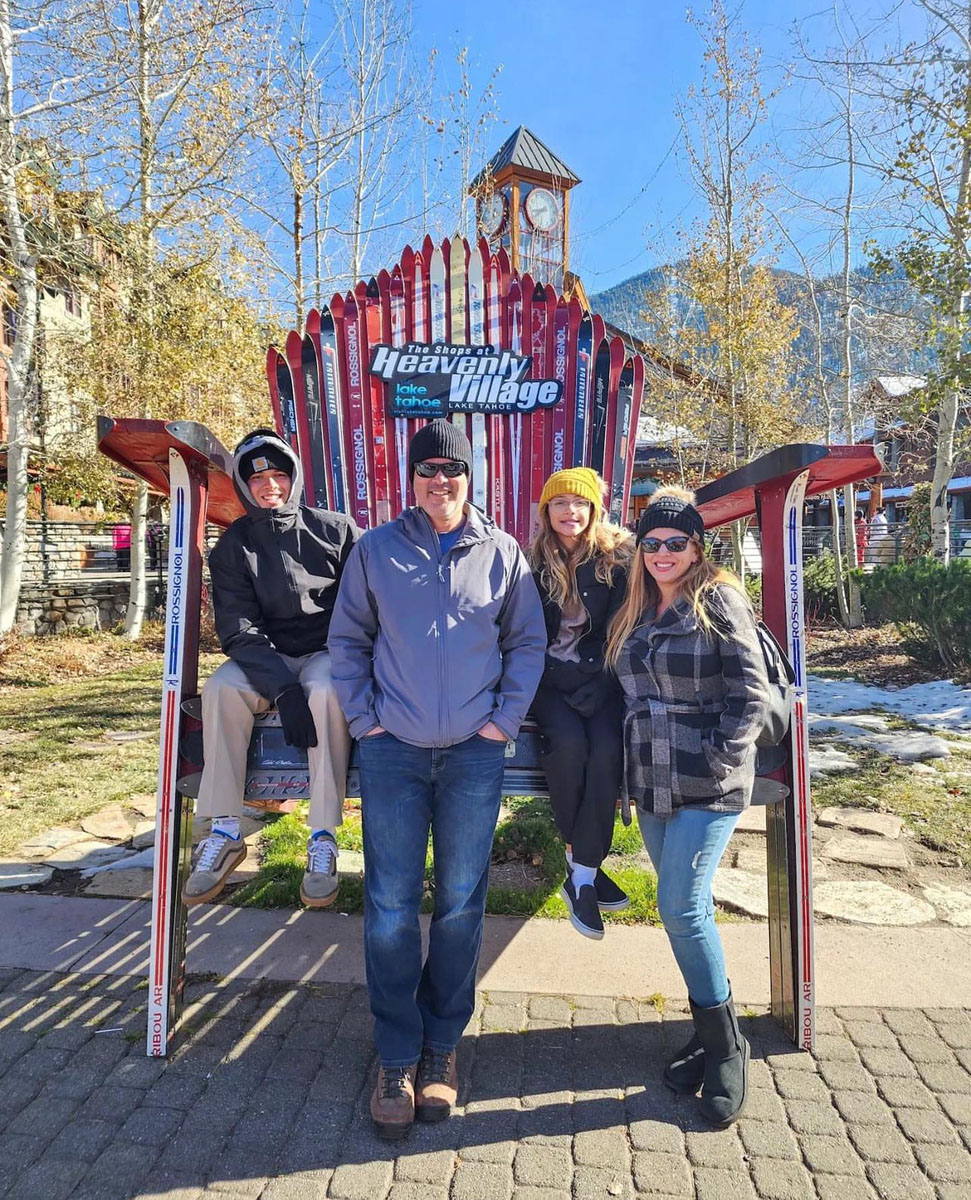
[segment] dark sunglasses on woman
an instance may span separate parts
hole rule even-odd
[[[642,551],[651,554],[657,553],[662,547],[673,553],[681,553],[685,551],[692,539],[684,536],[674,536],[663,540],[651,537],[644,537],[640,544]]]
[[[433,478],[440,472],[447,478],[454,478],[466,473],[466,464],[458,461],[436,462],[423,462],[415,463],[414,469],[417,475],[422,478],[429,479]]]

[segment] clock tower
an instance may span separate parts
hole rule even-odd
[[[562,288],[569,265],[569,191],[581,180],[525,126],[519,126],[471,183],[470,192],[476,203],[477,232],[486,238],[492,250],[506,248],[513,269]]]

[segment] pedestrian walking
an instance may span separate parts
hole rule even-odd
[[[615,676],[604,669],[607,627],[623,600],[633,539],[628,532],[602,521],[602,493],[596,473],[588,468],[576,467],[553,473],[545,483],[539,503],[538,531],[528,553],[545,614],[547,644],[544,672],[531,708],[541,734],[542,763],[547,779],[554,822],[565,843],[568,871],[561,891],[573,925],[582,935],[599,940],[605,933],[600,911],[619,911],[629,906],[628,896],[601,868],[611,845],[622,774],[622,695]]]
[[[625,601],[611,624],[606,657],[617,673],[625,698],[625,789],[636,810],[644,842],[656,872],[658,910],[689,993],[695,1035],[665,1068],[664,1081],[677,1092],[692,1093],[701,1088],[700,1109],[706,1122],[724,1128],[739,1117],[746,1099],[749,1045],[739,1031],[714,911],[711,882],[742,811],[750,804],[755,772],[756,739],[762,727],[768,701],[766,671],[751,608],[739,578],[709,562],[703,545],[704,524],[690,491],[668,487],[655,492],[640,521]]]
[[[541,676],[546,642],[541,605],[527,563],[516,542],[467,501],[473,452],[465,433],[450,422],[435,419],[410,440],[408,466],[417,505],[361,537],[345,568],[329,639],[335,684],[353,736],[359,739],[364,847],[365,962],[380,1067],[370,1113],[380,1137],[404,1137],[416,1118],[433,1122],[447,1117],[457,1095],[455,1048],[472,1013],[492,844],[499,809],[506,742],[516,737]],[[429,830],[434,851],[434,906],[424,963],[419,921]]]
[[[248,853],[240,832],[248,750],[255,715],[277,705],[286,743],[308,751],[310,786],[310,836],[300,893],[303,904],[316,909],[333,904],[338,892],[336,829],[342,822],[350,737],[333,685],[326,642],[341,572],[360,530],[344,515],[301,505],[303,470],[290,446],[269,429],[258,429],[245,436],[234,453],[234,483],[246,512],[223,533],[209,557],[215,629],[227,658],[206,681],[202,690],[204,765],[196,812],[211,819],[210,834],[199,846],[194,866],[182,892],[187,906],[216,898]]]

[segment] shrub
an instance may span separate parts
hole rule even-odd
[[[949,669],[971,666],[971,561],[961,558],[951,560],[946,567],[934,559],[920,557],[917,561],[876,568],[872,573],[857,572],[863,600],[870,621],[892,621],[901,637],[904,648],[912,657],[939,662]]]
[[[836,587],[836,565],[832,551],[826,550],[816,556],[805,561],[803,582],[806,616],[808,623],[814,623],[827,618],[838,616],[839,608]]]

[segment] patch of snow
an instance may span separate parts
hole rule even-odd
[[[817,717],[830,717],[851,713],[865,713],[869,710],[880,709],[894,713],[923,729],[971,734],[971,689],[963,688],[948,680],[940,680],[893,690],[871,686],[852,680],[822,678],[810,675],[808,679],[809,707]],[[858,716],[854,722],[861,726],[866,723]]]

